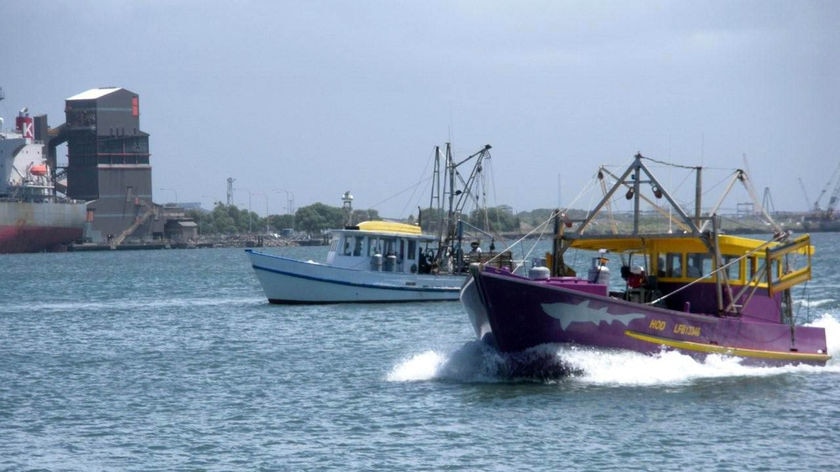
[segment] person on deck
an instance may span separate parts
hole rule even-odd
[[[477,241],[473,241],[471,244],[471,250],[469,254],[469,262],[480,262],[480,256],[482,251],[480,247],[480,243]]]
[[[645,274],[645,270],[640,266],[633,266],[630,271],[630,274],[627,280],[628,287],[633,288],[638,288],[644,285],[646,279]]]

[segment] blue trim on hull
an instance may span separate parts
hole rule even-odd
[[[324,283],[371,289],[416,292],[443,293],[460,293],[460,287],[446,288],[418,287],[404,286],[406,287],[390,286],[384,286],[338,281],[297,274],[259,266],[251,264],[253,269],[303,279],[316,281]]]
[[[457,299],[443,299],[439,298],[431,299],[405,300],[384,300],[378,299],[374,300],[330,301],[304,301],[296,300],[274,299],[269,298],[268,301],[270,304],[283,305],[326,305],[349,304],[377,304],[400,303],[424,303],[447,302],[457,302]]]

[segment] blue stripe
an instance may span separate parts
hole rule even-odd
[[[311,280],[339,285],[387,290],[422,292],[457,292],[461,289],[459,287],[451,288],[440,288],[418,287],[404,286],[406,287],[390,286],[384,286],[338,281],[291,273],[257,266],[252,264],[253,269],[304,279]]]

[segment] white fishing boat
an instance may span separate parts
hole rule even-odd
[[[436,154],[432,201],[444,201],[439,196],[448,196],[449,210],[436,212],[443,217],[438,234],[424,233],[419,225],[388,221],[367,221],[330,231],[330,247],[325,262],[296,259],[253,249],[246,250],[252,266],[269,302],[279,304],[370,302],[457,301],[471,262],[485,261],[497,255],[492,237],[485,253],[465,231],[461,213],[466,202],[472,199],[470,190],[482,168],[482,160],[489,156],[490,145],[456,164],[447,145],[446,156],[447,179],[439,179],[439,149]],[[465,184],[456,190],[457,166],[475,157],[475,165],[468,179],[457,179]],[[351,197],[347,191],[344,196],[344,208],[348,217],[352,214]],[[497,264],[510,264],[508,255],[495,259]],[[470,245],[473,249],[463,250],[463,245]]]
[[[356,226],[332,231],[330,248],[325,263],[294,259],[249,249],[245,250],[268,299],[272,303],[394,302],[398,301],[457,300],[465,273],[440,272],[433,267],[431,247],[437,243],[437,237],[420,233],[420,226],[384,221],[367,221]]]

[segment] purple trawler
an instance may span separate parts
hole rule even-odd
[[[602,167],[597,174],[605,195],[587,216],[574,222],[559,211],[553,214],[555,232],[553,253],[546,256],[546,266],[532,267],[525,276],[484,265],[472,264],[471,277],[462,289],[461,299],[478,336],[504,352],[515,352],[546,343],[562,343],[654,353],[673,348],[701,359],[710,354],[736,356],[751,364],[824,364],[829,360],[825,332],[822,328],[796,325],[790,288],[810,279],[813,249],[808,235],[795,237],[778,229],[768,241],[723,234],[717,208],[702,216],[698,201],[693,217],[686,213],[655,177],[645,162],[650,160],[637,154],[621,177]],[[633,203],[632,229],[604,234],[587,234],[590,225],[618,192]],[[643,233],[640,218],[642,201],[649,204],[679,227],[678,231]],[[564,257],[591,252],[587,277],[579,277],[564,261]],[[611,281],[607,260],[617,256],[621,259],[621,286]],[[739,181],[754,195],[745,172],[736,169],[726,193]],[[663,198],[670,204],[670,211],[656,205],[655,200]],[[697,167],[698,200],[701,168]],[[607,176],[616,181],[608,190]],[[651,196],[643,195],[649,187]]]

